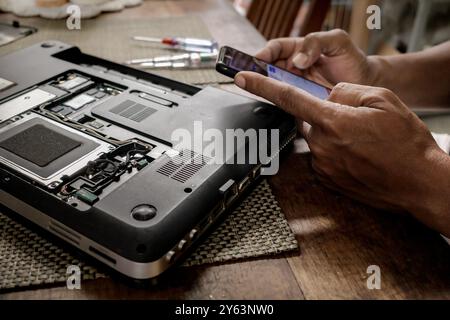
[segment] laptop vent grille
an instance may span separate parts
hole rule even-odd
[[[111,109],[110,112],[131,120],[137,122],[141,122],[147,118],[157,110],[152,108],[135,102],[130,100],[126,100]]]
[[[160,167],[157,172],[163,175],[171,178],[181,183],[185,183],[187,181],[192,177],[203,167],[204,167],[209,160],[209,158],[190,150],[182,150],[180,154],[176,156]]]

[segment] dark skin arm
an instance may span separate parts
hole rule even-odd
[[[450,41],[429,49],[420,52],[393,56],[366,56],[351,40],[347,33],[339,29],[333,31],[312,33],[303,38],[283,38],[269,41],[266,47],[257,54],[260,59],[273,63],[292,72],[306,77],[331,87],[340,82],[345,82],[364,85],[388,88],[396,94],[410,107],[450,107]]]
[[[300,89],[252,72],[240,72],[234,80],[239,87],[270,101],[303,122],[301,130],[310,148],[312,155],[312,166],[322,183],[328,187],[372,206],[390,210],[408,212],[427,225],[450,238],[450,198],[447,193],[450,188],[450,157],[440,149],[424,124],[393,92],[387,89],[344,83],[337,84],[332,91],[328,100],[321,100]]]
[[[312,166],[320,180],[329,187],[369,205],[396,211],[408,212],[428,226],[450,238],[450,198],[447,192],[450,188],[450,157],[438,147],[426,125],[408,108],[403,99],[412,105],[425,106],[449,106],[450,43],[423,52],[396,57],[366,57],[350,40],[344,31],[331,31],[313,34],[305,38],[273,40],[257,56],[262,59],[317,81],[334,87],[328,99],[321,100],[300,89],[252,72],[240,72],[234,82],[240,87],[270,101],[295,117],[312,153]]]
[[[450,40],[442,44],[420,52],[394,56],[389,56],[385,57],[375,56],[369,59],[373,59],[377,75],[372,85],[389,88],[397,94],[406,103],[412,107],[416,106],[421,107],[433,106],[434,107],[450,107]]]

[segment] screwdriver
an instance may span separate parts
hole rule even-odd
[[[172,63],[181,62],[188,63],[192,65],[197,65],[208,62],[214,62],[217,58],[217,52],[212,53],[188,53],[176,55],[166,56],[160,56],[152,58],[145,58],[129,60],[124,63],[134,65],[136,64],[151,63],[155,64],[168,62]]]
[[[218,44],[216,41],[204,39],[191,38],[171,37],[159,38],[140,36],[133,36],[132,39],[138,41],[163,44],[175,49],[193,52],[214,52],[218,51]]]
[[[142,61],[146,59],[137,59],[133,61],[139,60],[141,62],[137,64],[140,67],[146,69],[183,69],[206,68],[210,68],[214,67],[217,57],[217,53],[195,53],[188,53],[184,55],[176,56],[180,59],[176,59],[168,60],[164,61],[156,59],[147,59],[146,61]]]

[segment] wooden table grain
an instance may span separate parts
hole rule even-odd
[[[279,202],[300,245],[300,251],[274,257],[229,263],[176,269],[171,271],[155,285],[149,288],[136,288],[116,279],[103,279],[83,282],[81,290],[68,290],[64,285],[42,289],[19,291],[1,294],[0,299],[320,299],[450,299],[450,248],[440,236],[409,217],[376,210],[323,188],[316,180],[310,165],[310,155],[306,153],[297,153],[294,147],[281,166],[279,173],[270,179],[276,197]],[[222,43],[253,53],[266,42],[247,21],[233,10],[227,0],[174,0],[170,1],[146,1],[144,5],[117,13],[107,14],[112,21],[116,18],[156,17],[194,15],[201,17],[209,29],[213,37]],[[373,265],[379,266],[381,273],[381,289],[370,290],[367,286],[367,268]],[[238,90],[226,85],[223,89]]]

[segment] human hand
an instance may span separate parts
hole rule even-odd
[[[415,215],[418,219],[448,236],[450,235],[450,206],[442,192],[446,193],[450,185],[450,157],[439,148],[429,131],[421,120],[407,108],[394,93],[386,89],[344,83],[340,83],[335,86],[327,100],[321,100],[300,89],[252,72],[240,72],[235,79],[235,83],[240,87],[272,102],[303,122],[302,131],[312,153],[312,167],[323,184],[369,205],[392,210],[407,211]]]
[[[331,31],[311,33],[305,37],[299,38],[285,38],[275,39],[268,42],[265,48],[256,54],[256,57],[260,59],[296,74],[300,75],[329,87],[341,82],[346,82],[367,85],[372,85],[377,75],[377,64],[374,57],[367,57],[351,40],[348,34],[344,30],[336,29]]]

